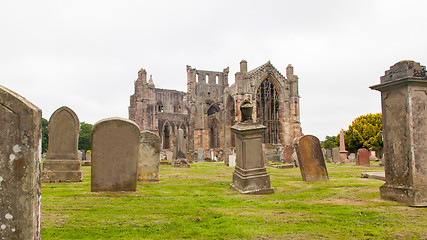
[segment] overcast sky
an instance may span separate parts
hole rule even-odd
[[[337,135],[341,128],[346,129],[357,116],[381,112],[380,93],[368,87],[379,83],[379,79],[390,66],[401,60],[415,60],[423,65],[427,65],[427,1],[402,0],[312,1],[248,1],[136,1],[46,0],[12,1],[0,0],[0,84],[18,93],[42,109],[44,118],[49,119],[52,113],[61,106],[67,106],[74,110],[81,121],[92,123],[107,117],[128,117],[129,96],[133,93],[135,79],[140,68],[146,68],[148,75],[152,74],[156,87],[186,91],[186,65],[203,70],[221,71],[230,66],[229,82],[233,84],[235,72],[239,70],[239,61],[246,59],[250,70],[269,61],[284,75],[288,64],[293,64],[295,74],[299,76],[300,111],[303,133],[315,135],[322,141],[326,135]]]

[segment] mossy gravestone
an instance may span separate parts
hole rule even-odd
[[[317,137],[310,135],[306,135],[294,140],[294,145],[298,158],[299,165],[303,181],[324,181],[329,180],[324,157],[321,148],[320,143]]]
[[[40,175],[41,169],[41,121],[42,117],[41,110],[25,99],[7,88],[0,86],[0,235],[1,239],[40,239],[40,223],[41,189]]]

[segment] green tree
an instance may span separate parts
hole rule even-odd
[[[43,153],[47,152],[48,146],[49,133],[48,130],[48,121],[46,119],[42,118],[42,153]]]
[[[337,147],[339,147],[339,140],[337,143],[336,138],[336,136],[326,136],[325,140],[321,142],[321,146],[322,148],[331,149]]]
[[[346,150],[350,151],[354,151],[360,148],[368,148],[378,149],[383,146],[382,137],[382,116],[381,112],[376,114],[371,114],[363,115],[355,119],[350,126],[348,130],[344,131]]]
[[[86,151],[89,150],[91,150],[92,138],[92,128],[93,126],[94,125],[83,122],[81,122],[80,125],[80,129],[78,145],[78,149]]]

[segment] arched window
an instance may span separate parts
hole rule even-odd
[[[264,131],[263,137],[264,143],[274,143],[274,144],[279,142],[279,105],[278,92],[275,86],[268,77],[266,78],[259,87],[257,91],[256,108],[257,106],[257,121],[268,128]]]
[[[160,102],[158,102],[156,106],[156,111],[159,112],[164,112],[164,108],[162,103]]]

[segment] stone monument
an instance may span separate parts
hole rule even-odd
[[[42,178],[42,182],[81,182],[83,177],[83,172],[81,168],[81,157],[79,160],[78,142],[80,126],[80,123],[78,118],[74,111],[67,107],[63,106],[55,111],[50,118],[48,126],[49,134],[48,150],[47,152],[46,159],[43,164]]]
[[[253,122],[252,115],[253,107],[249,99],[245,99],[240,108],[242,115],[242,122],[231,127],[231,130],[235,133],[237,138],[236,145],[237,160],[234,173],[233,174],[233,183],[229,186],[233,189],[245,194],[263,194],[274,193],[274,189],[270,186],[270,177],[267,173],[265,166],[264,168],[262,145],[262,133],[265,131],[266,127],[262,125]]]
[[[380,84],[372,86],[370,88],[381,92],[381,96],[383,127],[383,136],[385,159],[385,184],[380,187],[380,195],[382,199],[393,200],[412,206],[427,206],[427,111],[426,107],[427,101],[427,76],[425,66],[421,66],[418,62],[410,61],[401,61],[390,67],[380,79]]]
[[[369,151],[368,149],[364,148],[359,148],[357,152],[357,160],[356,164],[360,166],[364,166],[368,167],[370,166]]]
[[[141,139],[139,147],[138,164],[138,181],[159,181],[159,172],[160,154],[161,140],[159,136],[149,131],[143,131],[141,134]]]
[[[137,179],[138,157],[140,138],[140,129],[135,123],[129,120],[121,118],[109,118],[98,121],[94,125],[92,131],[92,156],[91,179],[91,192],[106,191],[137,191]]]
[[[24,98],[12,91],[0,85],[0,239],[33,239],[40,240],[40,231],[41,189],[40,175],[41,169],[41,125],[42,115],[41,110]]]
[[[290,145],[286,145],[284,148],[284,157],[283,162],[286,163],[292,163],[293,165],[292,154],[294,151],[293,147]]]
[[[341,162],[343,163],[347,163],[351,162],[347,159],[347,152],[345,148],[345,139],[344,132],[341,128],[340,133],[340,148],[338,149],[340,149],[339,153],[340,151]]]
[[[303,181],[325,181],[329,179],[326,167],[325,162],[321,148],[320,143],[317,137],[310,135],[306,135],[294,140],[294,147],[298,156],[298,160]]]
[[[341,162],[340,149],[338,148],[334,148],[332,149],[332,153],[331,162],[334,163],[339,163]]]

